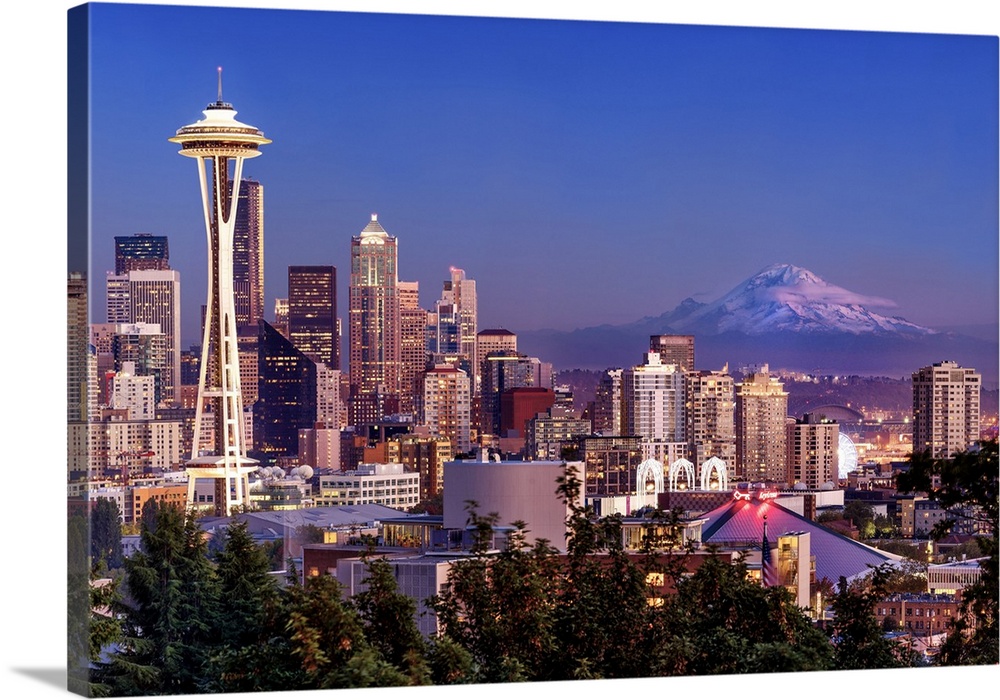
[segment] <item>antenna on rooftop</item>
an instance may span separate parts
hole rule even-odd
[[[218,102],[222,104],[222,68],[220,65],[217,69],[218,73]]]

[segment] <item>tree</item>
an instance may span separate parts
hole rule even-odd
[[[746,673],[827,670],[833,668],[833,652],[827,638],[796,605],[791,593],[782,586],[764,587],[748,577],[743,559],[733,563],[719,555],[707,559],[694,574],[677,582],[677,594],[667,603],[666,620],[678,638],[673,644],[684,653],[678,673],[690,674]]]
[[[499,554],[490,550],[493,530],[499,517],[494,513],[484,516],[476,512],[477,504],[469,501],[467,508],[473,534],[472,557],[452,564],[447,583],[440,594],[431,598],[429,604],[436,612],[441,632],[432,647],[432,667],[435,678],[445,677],[445,682],[505,682],[543,679],[549,666],[552,644],[552,610],[556,577],[554,551],[545,541],[537,541],[533,547],[526,546],[525,523],[515,523],[505,548]],[[468,652],[468,660],[455,653],[454,644]]]
[[[932,538],[940,539],[958,524],[978,532],[976,542],[983,556],[980,560],[981,577],[975,584],[965,588],[962,595],[961,614],[942,649],[938,660],[944,664],[996,664],[1000,659],[998,643],[998,553],[997,540],[998,518],[998,444],[996,439],[983,442],[975,449],[959,453],[948,459],[932,459],[927,451],[911,455],[909,470],[897,476],[897,486],[901,491],[925,493],[945,510],[948,516],[933,529]]]
[[[364,559],[368,569],[368,576],[365,580],[366,588],[354,595],[353,601],[362,620],[366,637],[381,657],[407,676],[411,685],[424,685],[430,683],[430,671],[424,658],[426,650],[423,637],[415,622],[416,605],[413,599],[399,591],[390,563],[384,558]]]
[[[275,655],[288,647],[282,643],[284,609],[275,579],[269,574],[270,564],[267,554],[252,538],[245,521],[233,518],[224,532],[221,550],[217,552],[215,574],[219,589],[219,628],[216,636],[219,649],[214,653],[206,670],[210,690],[225,692],[250,692],[282,689],[285,675],[274,661]]]
[[[123,622],[123,637],[120,648],[102,670],[102,675],[115,695],[178,694],[203,692],[205,664],[210,657],[218,624],[218,587],[206,554],[204,538],[192,516],[171,505],[149,506],[153,501],[148,501],[143,513],[140,550],[125,562],[125,600],[117,607]]]
[[[117,502],[100,496],[92,505],[90,520],[90,542],[92,565],[96,570],[103,571],[112,570],[120,568],[123,562],[121,513]]]
[[[893,575],[892,566],[887,563],[872,569],[868,576],[849,583],[844,576],[840,578],[837,593],[830,599],[835,617],[832,626],[834,649],[834,667],[838,670],[882,669],[913,666],[915,661],[911,652],[905,644],[887,639],[874,613],[874,606],[887,595],[889,578]]]

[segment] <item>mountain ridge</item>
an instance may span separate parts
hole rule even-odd
[[[987,333],[976,333],[977,337],[920,326],[897,316],[888,316],[870,311],[866,305],[896,306],[891,300],[858,294],[829,283],[804,268],[784,263],[766,267],[712,302],[704,303],[687,297],[670,311],[621,324],[606,324],[563,331],[549,329],[517,332],[519,350],[553,363],[558,369],[624,367],[640,363],[650,335],[669,334],[695,335],[697,368],[719,368],[726,364],[735,367],[767,363],[808,372],[905,376],[920,367],[947,359],[978,370],[989,383],[997,380],[998,342]]]

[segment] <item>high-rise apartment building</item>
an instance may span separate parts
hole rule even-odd
[[[419,283],[402,281],[398,283],[400,303],[400,394],[399,409],[402,414],[416,415],[418,399],[423,390],[421,378],[428,364],[428,312],[419,306]]]
[[[627,435],[642,437],[644,441],[662,443],[679,443],[685,441],[686,408],[685,403],[685,373],[676,365],[662,363],[658,353],[650,352],[645,354],[645,363],[622,371],[622,428]]]
[[[397,264],[397,240],[386,232],[377,219],[377,214],[372,214],[371,220],[358,236],[353,237],[351,245],[351,269],[349,295],[349,370],[352,393],[363,396],[378,393],[382,396],[399,396],[401,353]]]
[[[779,380],[769,374],[767,364],[758,371],[753,372],[736,385],[736,436],[737,442],[735,480],[785,482],[787,455],[786,451],[787,439],[786,429],[788,396]]]
[[[943,361],[920,369],[912,374],[913,396],[913,452],[929,451],[932,458],[946,459],[958,452],[968,450],[980,438],[980,414],[981,376],[974,369],[961,367],[952,361]]]
[[[323,363],[333,370],[340,370],[340,340],[337,331],[336,286],[336,267],[324,265],[320,266],[289,266],[288,271],[288,297],[287,336],[296,347],[316,363]]]
[[[130,236],[115,236],[115,275],[122,275],[135,270],[169,270],[169,255],[168,240],[166,236],[155,236],[149,233],[140,233]]]
[[[465,453],[471,451],[471,379],[465,372],[450,365],[442,364],[436,366],[424,373],[420,417],[421,424],[428,427],[433,434],[446,437],[450,440],[454,454]]]
[[[592,430],[595,434],[606,435],[623,435],[621,416],[622,409],[621,394],[621,379],[623,370],[620,368],[609,369],[602,375],[595,392],[595,398],[591,418]]]
[[[672,364],[685,371],[693,371],[695,367],[694,352],[694,335],[679,335],[663,334],[650,336],[650,352],[659,353],[662,365]]]
[[[787,470],[785,483],[790,487],[800,483],[809,489],[820,489],[828,485],[836,485],[839,477],[838,451],[839,439],[839,424],[824,417],[807,413],[793,424],[787,424]]]
[[[87,421],[88,401],[88,364],[89,328],[87,278],[81,273],[71,273],[68,278],[67,289],[67,421]]]
[[[175,270],[146,269],[129,271],[121,275],[108,274],[107,279],[107,314],[109,323],[124,324],[158,324],[165,340],[166,350],[166,360],[160,383],[162,400],[173,402],[179,401],[180,373],[180,336],[181,326],[180,273]]]
[[[733,379],[726,368],[720,371],[689,371],[686,376],[687,411],[686,426],[689,459],[696,465],[704,464],[710,458],[717,457],[725,462],[730,470],[734,470],[736,463],[735,400]]]
[[[233,291],[237,328],[254,325],[256,321],[264,317],[264,220],[263,187],[259,182],[242,177],[233,232],[232,262],[233,270]]]
[[[449,355],[458,353],[467,360],[474,373],[473,379],[474,385],[478,385],[478,375],[476,353],[477,319],[476,281],[466,279],[464,270],[451,266],[449,280],[444,281],[441,299],[436,303],[437,327],[435,342],[432,352]]]

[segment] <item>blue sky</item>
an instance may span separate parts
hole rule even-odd
[[[224,98],[273,141],[245,170],[265,187],[265,307],[284,294],[288,264],[336,264],[345,300],[350,242],[374,213],[399,242],[401,279],[419,280],[425,308],[437,300],[451,264],[478,281],[481,326],[572,328],[655,316],[690,296],[708,302],[772,262],[792,262],[856,293],[893,300],[897,307],[874,309],[929,326],[996,321],[997,275],[997,38],[965,35],[719,27],[633,23],[108,5],[95,5],[92,19],[93,271],[98,278],[113,265],[113,237],[143,231],[169,235],[172,265],[182,273],[185,343],[194,340],[204,289],[205,247],[195,169],[166,139],[216,98],[216,66],[224,68]],[[222,26],[240,41],[213,41]]]
[[[64,561],[65,529],[60,518],[45,517],[45,505],[54,505],[52,512],[63,513],[60,497],[66,484],[61,460],[65,450],[65,431],[52,428],[51,415],[61,416],[61,404],[64,393],[65,339],[64,331],[65,291],[66,153],[66,10],[77,3],[57,0],[40,0],[20,5],[10,21],[2,25],[4,41],[0,42],[0,54],[3,58],[5,109],[0,111],[6,137],[4,155],[7,168],[2,214],[5,227],[5,254],[0,257],[0,279],[5,300],[5,327],[10,335],[28,340],[0,344],[3,366],[9,370],[5,379],[8,412],[24,418],[15,422],[5,445],[9,465],[31,469],[40,498],[14,498],[0,513],[6,531],[22,531],[27,523],[40,546],[19,547],[18,556],[25,571],[50,571],[54,562]],[[394,0],[294,0],[297,7],[429,12],[541,17],[553,16],[739,26],[778,26],[992,35],[994,41],[1000,29],[997,13],[980,0],[950,0],[946,3],[914,3],[910,0],[817,0],[807,3],[784,0],[707,0],[696,3],[651,3],[646,0],[617,0],[613,3],[597,2],[554,3],[548,0],[421,0],[416,3]],[[853,227],[839,226],[832,214],[868,221],[860,204],[863,195],[875,210],[880,194],[859,185],[845,207],[838,198],[823,197],[820,189],[813,199],[828,205],[811,218],[811,226],[788,226],[802,234],[787,233],[784,242],[795,240],[804,245],[816,230],[837,230],[829,236],[827,252],[796,260],[790,251],[787,260],[808,266],[835,283],[855,291],[900,300],[900,313],[914,321],[934,322],[929,311],[941,307],[919,293],[922,285],[897,281],[910,245],[904,235],[884,239],[897,227],[889,226],[898,207],[882,209],[880,219],[868,225],[877,233],[866,246],[877,248],[879,259],[869,264],[856,238],[846,241]],[[551,245],[546,254],[553,258],[557,241],[556,225],[575,225],[575,236],[596,230],[629,252],[632,264],[619,286],[637,289],[628,307],[648,302],[650,306],[673,305],[674,296],[729,286],[728,277],[735,275],[734,283],[747,276],[741,268],[756,268],[761,260],[771,261],[768,247],[748,242],[714,246],[715,259],[694,272],[691,264],[673,257],[653,265],[653,255],[627,247],[628,239],[652,236],[638,218],[644,212],[619,207],[605,231],[605,222],[591,226],[563,202],[550,208],[545,230],[534,235],[535,245]],[[982,176],[993,181],[973,190],[955,185],[942,197],[950,216],[958,220],[962,208],[951,203],[967,195],[980,209],[993,207],[995,213],[977,216],[989,232],[973,231],[968,249],[957,245],[953,254],[946,245],[969,227],[957,224],[940,233],[945,244],[912,239],[923,254],[915,278],[924,280],[923,286],[958,296],[961,304],[977,311],[969,316],[996,318],[997,283],[996,216],[996,124],[992,130],[960,139],[973,142],[973,151],[994,159],[993,168]],[[61,641],[65,623],[63,606],[50,604],[66,595],[62,576],[9,576],[4,578],[4,598],[22,603],[7,607],[9,628],[18,630],[20,643],[7,649],[7,666],[0,670],[3,686],[17,696],[37,698],[65,698],[65,648]],[[194,221],[198,216],[188,208],[197,205],[194,166],[179,156],[165,139],[179,126],[200,118],[200,109],[214,98],[213,73],[217,57],[210,56],[198,59],[179,80],[186,91],[176,105],[164,99],[154,102],[153,115],[142,115],[147,119],[161,119],[140,151],[133,135],[118,155],[117,167],[132,175],[142,187],[115,194],[120,207],[139,197],[148,213],[157,210],[149,191],[167,192],[169,187],[187,188],[186,192],[177,191],[176,209]],[[399,236],[404,257],[403,274],[417,279],[417,269],[405,256],[415,254],[419,248],[415,221],[419,212],[422,221],[438,222],[459,205],[454,197],[441,204],[428,201],[426,213],[415,206],[422,200],[413,197],[404,204],[390,203],[388,187],[357,201],[329,204],[309,217],[330,246],[330,257],[337,255],[336,265],[346,264],[347,248],[346,238],[360,230],[371,208],[377,208],[390,231]],[[808,693],[813,700],[839,700],[852,692],[865,694],[916,691],[934,696],[952,692],[956,684],[997,683],[999,668],[945,668],[929,674],[896,674],[887,672],[859,675],[837,675],[835,683],[817,682],[826,677],[804,674],[781,678],[782,687],[792,692]],[[268,99],[259,95],[260,84],[251,89],[238,85],[248,77],[227,60],[227,98],[234,102],[246,120],[263,128],[275,141],[253,167],[261,180],[268,179],[269,265],[278,255],[269,251],[279,229],[292,236],[292,226],[276,223],[277,191],[296,192],[297,185],[280,185],[276,172],[265,171],[264,165],[281,159],[282,148],[290,148],[295,131],[278,122],[284,112],[275,110],[275,116],[257,111],[267,109]],[[684,203],[699,209],[677,219],[697,235],[705,236],[711,222],[736,208],[735,194],[727,193],[726,208],[704,193],[701,199],[691,199],[704,173],[713,172],[728,176],[728,171],[713,166],[723,163],[721,154],[703,160],[699,171],[679,172],[671,182],[688,183],[687,188],[673,194],[675,208]],[[681,694],[745,692],[746,680],[731,676],[714,678],[677,678],[666,681],[601,681],[601,693],[658,692],[667,687]],[[326,161],[320,169],[360,188],[374,180],[381,183],[396,171],[407,175],[408,170],[376,169],[382,159],[400,165],[378,148],[350,161]],[[140,89],[152,96],[154,83],[171,83],[169,68],[162,67],[156,72],[142,68],[132,85],[111,86],[122,93],[118,116],[126,123],[137,107],[126,102]],[[141,212],[128,215],[126,221],[106,224],[111,228],[123,227],[126,233],[157,228],[170,235],[175,250],[186,227],[163,224]],[[340,118],[358,120],[381,115],[393,105],[384,89],[367,104],[352,100],[344,104]],[[289,106],[325,117],[332,136],[336,111],[328,113],[314,104],[323,94],[311,96],[305,89],[297,91]],[[351,144],[345,140],[313,139],[288,152],[287,160],[305,160],[317,142],[346,149]],[[922,201],[930,188],[925,188],[915,204],[923,216],[911,215],[900,227],[919,229],[921,221],[939,209],[933,196],[925,207]],[[173,45],[156,63],[186,64],[198,47]],[[522,277],[517,284],[499,285],[488,290],[498,305],[532,280]],[[433,300],[447,267],[443,262],[438,273],[429,270],[419,278]],[[983,79],[984,105],[995,114],[997,104],[995,79]],[[188,0],[188,4],[257,5],[268,4],[266,0]],[[586,298],[589,307],[596,310],[601,301],[590,289],[572,288],[575,298]],[[383,61],[384,43],[375,41],[363,57],[365,61]],[[197,240],[196,262],[203,261],[201,223],[191,224],[191,240]],[[476,690],[487,699],[499,698],[508,691],[501,685]],[[641,179],[627,175],[628,179],[613,190],[618,193],[632,193]],[[473,275],[484,281],[495,264],[475,269],[472,262],[462,261]],[[464,697],[465,688],[434,688],[434,696]],[[861,158],[868,148],[858,144],[840,153],[840,158]],[[783,215],[791,221],[811,211],[809,201]],[[972,172],[956,154],[947,160],[956,164],[945,172]],[[678,137],[679,148],[693,150],[710,146]],[[480,221],[475,217],[463,227],[448,228],[456,239]],[[50,253],[59,264],[37,264],[39,249]],[[596,188],[589,189],[586,197],[573,198],[577,207],[591,204]],[[412,697],[414,689],[386,690],[387,696]],[[98,251],[106,260],[94,259],[97,271],[110,264],[110,252]],[[954,134],[946,116],[934,118],[944,126],[937,134]],[[952,111],[952,121],[974,113],[963,106]],[[294,69],[280,75],[282,84],[293,85]],[[270,284],[281,283],[281,268],[269,272]],[[271,694],[241,694],[240,700],[272,698]],[[706,81],[692,74],[686,82],[693,89]],[[648,90],[632,97],[646,99],[663,92]],[[932,180],[941,171],[929,166],[925,180]],[[996,71],[996,57],[986,59],[986,69]],[[572,299],[562,305],[568,310],[583,306]],[[741,230],[740,218],[722,232]],[[194,289],[195,304],[201,303],[203,289]],[[515,253],[526,259],[531,251],[515,247]],[[683,281],[684,292],[678,292],[673,286],[675,279]],[[170,208],[160,207],[157,219],[172,213]],[[901,75],[909,71],[906,60],[898,64]],[[663,191],[667,182],[665,177],[653,183]],[[330,202],[328,196],[316,194],[313,201]],[[781,168],[775,167],[757,171],[770,175]],[[117,230],[99,231],[110,240]],[[258,48],[253,53],[264,58],[268,50]],[[604,286],[604,294],[612,294],[618,287]],[[970,70],[962,69],[954,79],[961,80]],[[897,153],[907,154],[910,149],[897,145]],[[677,238],[673,245],[695,245]],[[199,273],[197,269],[184,277],[186,282]],[[801,179],[800,189],[806,189],[810,180]],[[793,57],[787,64],[806,65]],[[338,66],[341,76],[354,73]],[[693,97],[681,103],[689,107],[695,102]],[[138,60],[138,54],[124,57],[126,61]],[[364,177],[357,175],[364,167],[370,172]],[[800,179],[789,177],[785,180],[795,185]],[[754,225],[753,231],[765,230],[763,225]],[[124,188],[130,179],[118,178]],[[837,60],[852,61],[850,54]],[[483,158],[482,151],[468,155]],[[739,180],[736,170],[729,180]],[[333,211],[343,218],[335,222]],[[540,99],[548,93],[533,93]],[[764,188],[766,177],[756,187]],[[389,115],[401,120],[404,114]],[[729,272],[734,263],[738,271]],[[290,123],[293,115],[283,117]],[[488,294],[484,283],[482,295]]]

